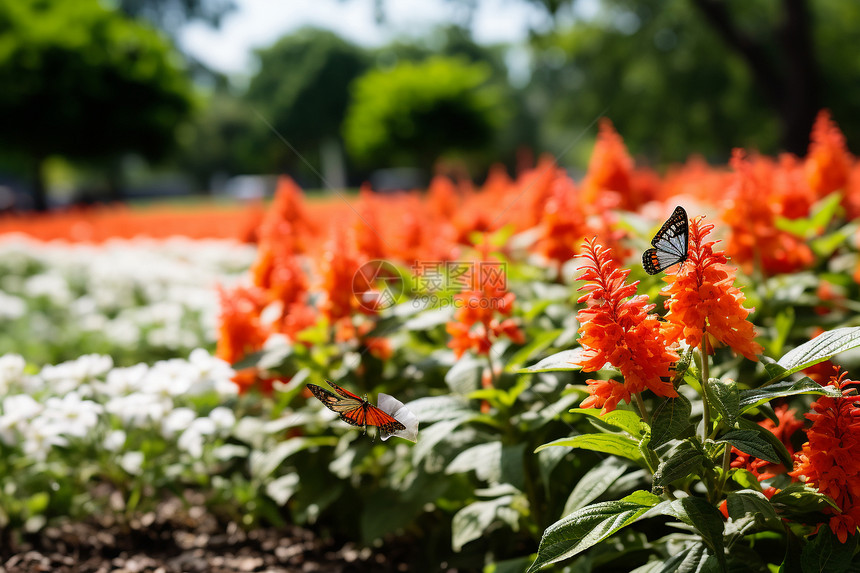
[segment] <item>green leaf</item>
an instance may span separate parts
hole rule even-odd
[[[741,451],[754,457],[774,463],[782,463],[780,458],[776,453],[774,447],[756,431],[751,430],[733,430],[720,437],[716,442],[727,442]]]
[[[719,572],[719,567],[717,559],[706,551],[705,543],[699,542],[694,542],[665,561],[662,567],[654,570],[654,573],[715,573]]]
[[[539,471],[544,488],[548,492],[551,485],[551,474],[558,464],[573,448],[555,447],[543,450],[537,454]],[[610,460],[615,458],[606,458]]]
[[[845,327],[826,332],[795,348],[779,359],[778,364],[786,369],[788,375],[828,359],[837,354],[860,346],[860,327]]]
[[[750,489],[746,489],[735,492],[730,492],[727,496],[727,507],[729,516],[734,520],[739,520],[750,515],[763,520],[777,520],[778,518],[776,511],[768,498],[762,493],[758,491]]]
[[[693,428],[690,420],[691,412],[691,402],[681,394],[676,398],[667,399],[657,406],[652,416],[651,425],[651,447],[655,449],[673,439],[684,437]]]
[[[496,519],[498,510],[502,507],[509,507],[515,496],[508,495],[490,501],[478,501],[464,507],[454,515],[452,522],[452,547],[455,552],[459,552],[465,544],[481,537],[487,529]]]
[[[492,482],[498,482],[501,475],[502,442],[496,441],[477,445],[462,451],[449,463],[445,470],[446,474],[464,473],[475,470],[477,479]]]
[[[827,395],[833,397],[840,397],[841,393],[837,389],[827,386],[823,387],[810,378],[806,377],[796,381],[787,380],[774,384],[753,389],[744,390],[740,392],[740,409],[742,413],[777,398],[803,394]]]
[[[300,451],[311,448],[336,445],[338,440],[332,436],[322,436],[320,437],[294,437],[281,442],[270,451],[262,451],[256,450],[251,453],[249,460],[250,471],[255,477],[265,478],[272,474],[281,464],[284,460]]]
[[[629,467],[615,457],[605,459],[591,469],[577,481],[576,485],[566,501],[562,515],[565,516],[587,505],[602,495],[614,482],[628,471]]]
[[[484,367],[484,363],[478,360],[473,356],[466,354],[451,367],[445,376],[445,381],[452,393],[461,395],[465,395],[481,387],[480,383],[481,373]]]
[[[662,502],[648,512],[647,517],[655,515],[670,515],[695,528],[720,565],[720,570],[725,571],[726,566],[723,537],[724,523],[722,514],[712,505],[702,498],[691,496],[675,500]]]
[[[829,508],[839,511],[838,505],[828,496],[803,483],[796,482],[790,484],[776,493],[770,500],[781,516],[798,516],[811,513],[821,512]]]
[[[724,381],[716,378],[710,378],[706,387],[710,404],[714,407],[728,426],[730,427],[734,426],[740,413],[739,407],[740,397],[736,382],[732,380],[728,380]]]
[[[602,415],[600,409],[596,408],[590,408],[586,409],[580,408],[575,408],[570,410],[570,412],[590,416],[603,422],[621,429],[633,436],[638,438],[641,434],[640,427],[642,421],[638,414],[629,410],[623,410],[617,409]]]
[[[841,543],[836,535],[826,526],[822,526],[813,540],[804,547],[801,556],[801,568],[804,573],[841,573],[849,570],[858,539],[857,534],[849,535],[845,544]]]
[[[552,355],[540,360],[537,364],[517,370],[517,373],[531,373],[544,372],[567,371],[577,371],[582,369],[578,364],[581,360],[584,353],[584,349],[579,347],[572,349],[563,351]]]
[[[429,397],[419,398],[410,402],[406,405],[423,424],[444,420],[459,419],[471,416],[475,413],[469,406],[468,401],[460,396],[452,395],[442,395]]]
[[[270,370],[282,366],[285,360],[293,354],[293,346],[284,344],[270,347],[248,355],[232,365],[232,369],[239,370],[255,367],[266,370]]]
[[[758,432],[759,436],[769,443],[773,448],[780,461],[785,467],[790,469],[793,465],[793,460],[785,445],[782,442],[774,433],[753,421],[741,418],[739,422],[740,429]]]
[[[538,452],[548,447],[566,446],[602,452],[621,456],[638,462],[643,460],[638,445],[638,441],[619,435],[611,434],[585,434],[556,440],[552,442],[539,446],[534,452]]]
[[[534,357],[538,355],[555,341],[561,333],[561,329],[542,332],[532,339],[525,345],[514,353],[508,361],[505,367],[505,372],[515,372],[523,364]]]
[[[574,556],[602,541],[621,529],[635,522],[650,509],[659,503],[660,498],[648,492],[639,490],[620,500],[604,502],[585,507],[563,518],[546,529],[542,537],[535,562],[529,568],[529,572],[536,571],[545,566]]]
[[[778,215],[774,221],[776,228],[783,230],[795,235],[801,239],[808,240],[822,232],[834,217],[842,199],[841,193],[835,192],[825,197],[812,206],[810,210],[810,216],[805,218],[789,219]]]
[[[675,449],[671,456],[660,463],[658,468],[653,477],[653,483],[658,486],[667,485],[677,480],[690,476],[694,471],[700,467],[705,458],[704,454],[696,442],[688,439],[683,442],[679,447]]]
[[[857,225],[853,222],[847,224],[835,231],[826,235],[814,239],[808,243],[819,259],[828,259],[834,252],[838,248],[855,235],[857,231]]]

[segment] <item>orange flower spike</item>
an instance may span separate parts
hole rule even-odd
[[[579,364],[585,372],[599,370],[608,362],[621,371],[625,382],[588,380],[590,395],[583,403],[583,407],[603,407],[604,413],[613,410],[621,400],[629,403],[631,394],[649,389],[659,396],[676,397],[677,393],[670,381],[671,367],[679,358],[671,348],[656,316],[647,314],[655,305],[647,303],[647,295],[635,296],[637,282],[626,284],[629,269],[620,269],[611,256],[611,250],[598,245],[595,239],[586,239],[583,249],[585,264],[580,280],[589,281],[580,290],[588,291],[577,302],[586,304],[586,308],[580,310],[577,317],[581,324],[579,341],[585,352]]]
[[[664,279],[670,286],[661,293],[670,296],[665,305],[669,311],[665,317],[680,337],[693,347],[699,346],[706,331],[715,338],[751,360],[757,360],[756,354],[762,353],[762,347],[754,341],[755,333],[754,325],[746,319],[752,310],[744,308],[745,297],[740,289],[734,286],[735,270],[727,265],[727,258],[722,251],[714,251],[715,241],[704,241],[715,225],[702,223],[700,216],[691,221],[688,261],[673,275],[666,275]]]
[[[819,198],[833,191],[844,189],[849,179],[852,163],[852,159],[847,149],[844,135],[830,117],[830,113],[826,110],[822,110],[817,117],[812,131],[810,144],[804,167],[807,182]]]
[[[348,243],[344,229],[337,225],[333,229],[333,236],[326,246],[321,265],[322,289],[324,293],[324,298],[320,304],[320,309],[332,324],[342,318],[350,316],[353,309],[358,303],[353,292],[353,283],[355,274],[360,265]]]
[[[844,394],[843,398],[820,397],[812,406],[815,413],[807,414],[806,418],[813,422],[807,433],[807,441],[799,452],[794,455],[795,468],[789,475],[802,479],[833,499],[842,511],[830,519],[830,528],[843,544],[849,535],[854,535],[860,522],[860,461],[856,454],[860,445],[860,412],[856,396],[849,396],[850,386],[858,384],[846,377],[846,372],[831,376],[830,385],[840,389]]]

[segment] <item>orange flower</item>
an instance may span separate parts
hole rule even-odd
[[[357,251],[362,260],[383,260],[386,256],[385,245],[380,235],[382,228],[379,221],[380,210],[381,205],[368,184],[361,186],[357,208],[357,215],[353,225],[354,238]]]
[[[577,254],[576,246],[580,243],[586,233],[586,221],[583,213],[579,206],[579,196],[572,180],[566,176],[557,178],[552,186],[549,198],[544,205],[543,215],[539,228],[539,237],[534,246],[536,250],[549,260],[554,262],[559,272],[560,277],[561,266]]]
[[[580,280],[590,281],[580,289],[588,292],[577,301],[587,305],[576,315],[581,324],[579,341],[585,351],[579,364],[586,373],[600,370],[607,362],[619,369],[625,382],[588,380],[590,396],[583,401],[582,407],[603,407],[603,412],[612,411],[622,399],[629,403],[631,394],[649,389],[659,396],[674,397],[678,395],[671,382],[670,366],[678,360],[676,352],[670,349],[660,322],[656,316],[648,313],[654,306],[645,295],[635,295],[637,282],[625,284],[630,269],[620,269],[611,256],[611,251],[596,243],[596,238],[586,240],[583,249],[586,261]]]
[[[269,333],[259,320],[260,314],[264,301],[264,294],[260,289],[239,287],[228,291],[219,286],[219,294],[221,301],[219,336],[216,349],[216,356],[230,363],[235,363],[248,354],[261,350]],[[257,380],[256,370],[251,369],[238,372],[233,380],[239,387],[240,392],[246,392]]]
[[[782,210],[780,194],[775,185],[778,180],[776,176],[777,171],[772,162],[759,157],[747,158],[743,150],[735,149],[730,163],[735,172],[733,181],[727,191],[723,219],[732,228],[726,249],[734,259],[745,264],[750,270],[754,261],[760,263],[761,270],[767,274],[786,273],[810,266],[815,259],[808,245],[799,238],[776,227],[776,214]]]
[[[735,270],[727,265],[727,258],[722,251],[713,252],[714,241],[704,242],[705,238],[714,226],[710,224],[702,224],[700,216],[690,222],[690,241],[688,259],[675,275],[666,275],[664,279],[670,286],[661,293],[671,297],[665,302],[668,312],[666,318],[674,327],[675,332],[691,346],[695,347],[701,344],[705,332],[751,360],[757,360],[756,354],[763,352],[761,346],[754,342],[755,332],[753,325],[746,319],[751,311],[743,307],[745,297],[739,288],[734,286]]]
[[[833,499],[841,511],[830,519],[830,528],[843,544],[849,535],[854,534],[860,521],[860,459],[857,455],[860,444],[860,412],[856,396],[848,396],[854,390],[848,387],[857,384],[836,368],[837,375],[831,376],[830,384],[844,392],[842,398],[821,397],[812,404],[815,413],[805,414],[813,424],[807,432],[807,441],[794,457],[795,469],[788,474],[802,479]]]
[[[479,289],[471,290],[455,295],[454,302],[457,309],[454,314],[454,320],[447,322],[446,329],[452,337],[448,344],[458,359],[469,349],[479,355],[487,355],[494,341],[503,335],[518,344],[524,343],[525,339],[515,320],[511,318],[504,318],[500,320],[498,316],[507,317],[512,313],[515,294],[506,291],[505,278],[499,271],[504,272],[503,266],[485,261],[474,265],[478,273]]]
[[[340,226],[335,226],[331,237],[322,256],[322,260],[320,272],[324,297],[320,305],[320,310],[328,319],[331,324],[344,317],[350,316],[354,307],[359,304],[353,291],[354,277],[360,266],[358,258],[349,247],[344,229]]]
[[[805,163],[805,169],[806,179],[810,187],[819,198],[833,191],[844,190],[851,171],[852,159],[847,149],[844,135],[830,118],[830,113],[826,110],[820,110],[812,130],[811,141]]]

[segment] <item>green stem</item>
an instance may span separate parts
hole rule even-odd
[[[488,365],[491,382],[494,388],[497,386],[497,379],[495,374],[494,367],[491,355],[490,354],[491,351],[486,354],[487,363]]]
[[[650,416],[645,405],[643,400],[641,396],[641,392],[637,392],[633,394],[636,401],[640,416],[646,423],[650,425]]]
[[[703,405],[704,410],[703,417],[703,432],[702,439],[703,445],[710,434],[711,426],[710,408],[707,393],[707,389],[709,377],[709,365],[706,345],[707,335],[704,331],[702,341],[700,348],[701,368],[701,381]]]
[[[731,456],[731,444],[725,444],[722,463],[722,474],[719,486],[717,490],[714,502],[719,502],[725,486],[730,468]]]

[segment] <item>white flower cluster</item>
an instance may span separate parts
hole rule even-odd
[[[230,434],[236,422],[232,409],[222,406],[198,409],[193,406],[195,397],[214,396],[220,400],[237,392],[231,379],[235,372],[228,364],[202,349],[195,349],[187,359],[174,359],[116,369],[110,356],[84,355],[73,361],[43,367],[38,374],[27,375],[25,361],[20,355],[10,354],[0,357],[0,430],[0,442],[34,460],[44,461],[55,447],[74,447],[74,442],[87,444],[119,455],[120,466],[133,475],[139,472],[145,456],[141,451],[125,450],[128,436],[136,432],[159,436],[165,440],[175,440],[179,450],[195,460],[201,457],[206,442]]]
[[[134,348],[142,343],[183,353],[215,341],[218,309],[217,284],[231,285],[241,278],[254,259],[256,252],[255,247],[225,240],[193,240],[179,237],[163,240],[144,239],[112,240],[99,245],[35,241],[19,235],[9,235],[0,240],[0,333],[5,322],[24,318],[29,336],[51,341],[62,335],[67,339],[72,328],[82,336],[99,335],[119,347]]]

